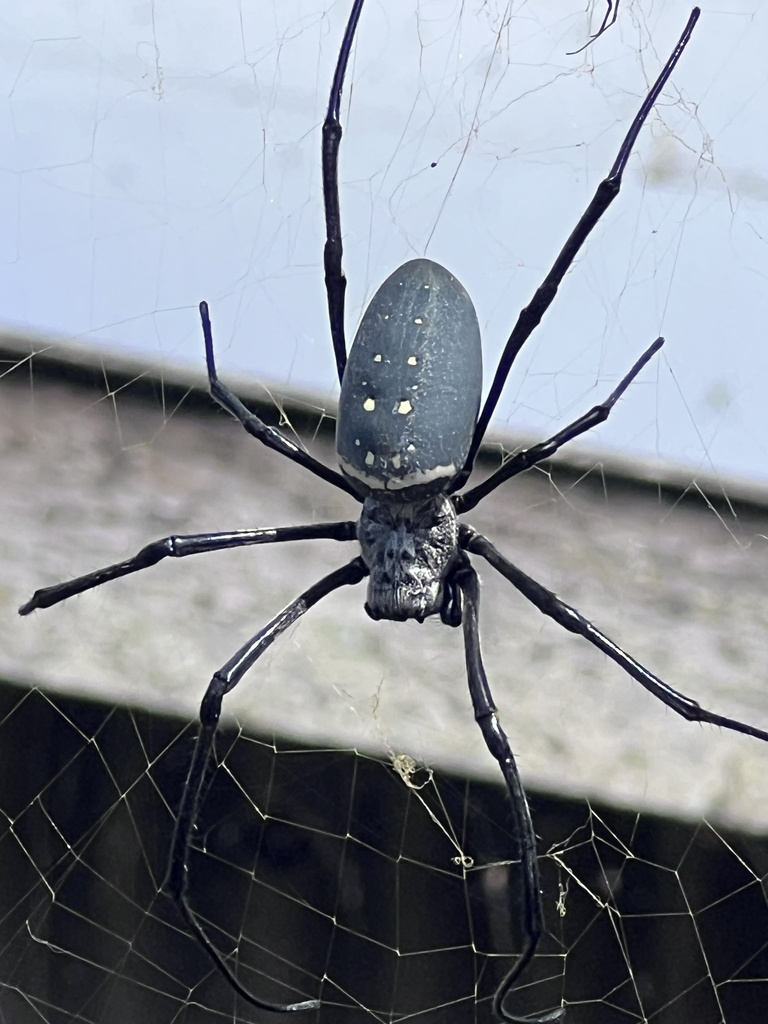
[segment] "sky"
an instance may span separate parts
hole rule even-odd
[[[271,387],[310,388],[330,407],[337,395],[323,290],[320,126],[349,3],[168,0],[145,3],[38,0],[0,15],[0,308],[3,325],[145,357],[147,364],[203,366],[197,305],[204,297],[211,306],[221,375],[256,377]],[[604,0],[536,0],[468,5],[442,0],[366,1],[342,103],[341,202],[348,292],[347,341],[376,287],[403,261],[425,255],[447,266],[473,295],[483,334],[487,381],[520,308],[527,303],[607,170],[648,87],[673,47],[691,11],[688,3],[621,0],[616,24],[589,48],[574,55],[603,16]],[[702,17],[669,85],[641,133],[618,197],[566,278],[552,308],[514,366],[492,429],[548,435],[605,397],[656,335],[667,342],[589,444],[628,457],[672,460],[698,473],[763,482],[768,479],[765,397],[768,386],[768,146],[768,8],[758,0],[702,3]]]

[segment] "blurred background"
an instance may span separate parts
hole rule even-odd
[[[323,230],[319,163],[320,130],[348,4],[288,3],[82,3],[39,0],[4,13],[0,56],[0,131],[4,140],[0,176],[0,307],[3,321],[195,367],[202,361],[196,305],[204,297],[211,305],[222,369],[244,371],[271,385],[310,387],[332,408],[336,394],[321,273]],[[400,262],[424,254],[444,264],[466,285],[478,308],[489,374],[520,308],[528,302],[614,157],[644,94],[683,30],[691,5],[622,0],[616,22],[595,44],[579,51],[606,14],[604,0],[464,4],[419,0],[396,4],[369,3],[364,11],[342,103],[341,191],[350,336],[371,293]],[[496,417],[498,429],[544,432],[595,403],[658,334],[667,336],[666,349],[598,443],[620,453],[673,459],[697,470],[764,479],[767,465],[762,397],[768,388],[766,246],[765,50],[768,14],[755,0],[706,4],[690,45],[637,142],[620,198],[594,233],[546,320],[522,353]]]

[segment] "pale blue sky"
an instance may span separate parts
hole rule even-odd
[[[4,12],[0,22],[0,295],[2,321],[160,359],[203,365],[195,304],[203,297],[211,303],[222,372],[247,372],[269,383],[311,387],[332,402],[336,395],[320,265],[323,236],[319,165],[319,127],[348,4],[299,0],[268,10],[258,0],[90,4],[80,0],[38,0]],[[689,15],[688,3],[622,0],[617,25],[589,51],[568,57],[588,33],[583,0],[543,0],[463,6],[436,0],[391,4],[367,0],[345,94],[341,178],[350,339],[362,305],[397,263],[424,253],[449,267],[474,297],[484,336],[487,381],[507,333],[608,168],[649,81],[666,58]],[[768,385],[768,149],[765,144],[768,103],[768,9],[757,0],[709,3],[664,97],[642,134],[621,192],[514,371],[497,419],[498,428],[549,433],[602,398],[658,333],[668,345],[591,442],[622,454],[670,458],[709,472],[768,478],[765,396]]]

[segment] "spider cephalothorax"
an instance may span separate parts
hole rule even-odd
[[[446,580],[456,563],[458,548],[458,519],[450,498],[443,494],[411,503],[378,495],[366,497],[358,526],[358,534],[364,562],[370,573],[365,611],[374,619],[404,620],[414,618],[421,622],[428,616],[439,613],[446,623],[457,625],[456,615],[460,613],[452,599],[454,590],[446,587]]]

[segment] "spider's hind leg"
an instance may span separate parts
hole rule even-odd
[[[330,327],[339,382],[343,379],[347,357],[344,324],[346,281],[342,265],[343,252],[338,177],[338,159],[342,133],[340,118],[341,96],[348,62],[364,0],[355,0],[344,33],[331,87],[327,111],[322,130],[322,178],[326,233],[324,252],[325,283]]]

